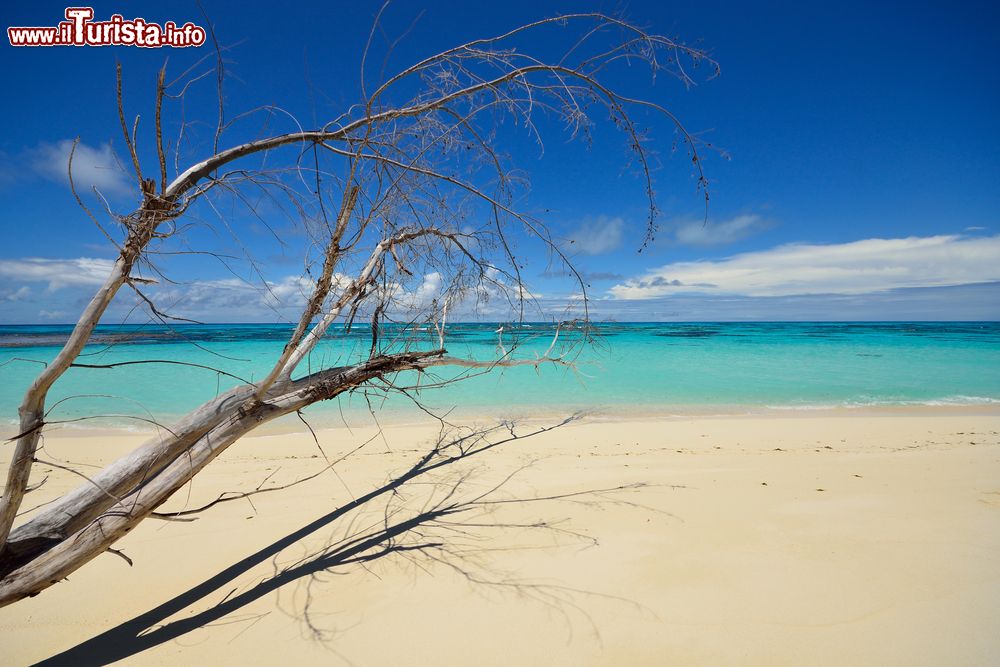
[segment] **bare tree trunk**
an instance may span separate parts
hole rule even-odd
[[[241,386],[229,391],[198,409],[168,429],[161,429],[157,436],[147,441],[135,450],[104,468],[86,483],[47,506],[29,521],[11,531],[5,550],[0,557],[0,573],[8,572],[87,525],[110,507],[121,504],[117,501],[144,480],[156,474],[168,462],[174,459],[216,426],[251,395],[253,390],[248,386]]]
[[[23,499],[28,483],[35,454],[44,423],[45,400],[52,385],[70,366],[80,354],[110,303],[126,280],[131,262],[124,255],[115,264],[108,278],[88,304],[65,345],[57,356],[36,379],[28,390],[20,408],[19,436],[9,469],[3,495],[0,499],[0,558],[5,553],[12,524]]]
[[[71,528],[81,523],[75,509],[62,525],[52,526],[50,522],[60,514],[47,513],[49,529],[63,536],[49,550],[43,550],[28,563],[0,579],[0,606],[33,595],[62,579],[104,551],[146,517],[189,481],[212,460],[246,433],[273,419],[296,411],[318,401],[330,399],[372,378],[385,373],[419,369],[438,363],[447,363],[442,349],[429,352],[404,354],[375,358],[358,366],[330,369],[291,383],[284,392],[246,409],[241,404],[227,401],[229,408],[217,414],[216,424],[160,469],[148,472],[145,480],[130,493],[116,501],[102,491],[98,491],[104,502],[91,498],[93,516],[81,530]],[[126,477],[148,470],[144,457],[133,455],[131,468],[118,461],[117,466]],[[239,393],[246,393],[251,388],[241,387]],[[104,509],[97,510],[96,505],[104,505]]]
[[[655,231],[652,178],[642,134],[628,112],[630,107],[665,116],[686,143],[700,186],[705,184],[694,138],[660,105],[623,96],[598,80],[614,62],[645,61],[654,73],[666,69],[686,84],[692,83],[682,62],[712,61],[699,51],[600,14],[576,14],[537,21],[490,39],[478,40],[433,55],[394,75],[341,116],[319,128],[276,134],[219,151],[217,143],[223,131],[221,108],[211,156],[183,170],[168,184],[160,109],[168,90],[162,69],[156,84],[155,137],[161,184],[143,177],[136,147],[138,118],[130,131],[125,121],[120,67],[118,71],[118,114],[142,199],[137,212],[113,218],[125,231],[120,247],[119,256],[107,278],[85,308],[63,348],[27,390],[19,411],[20,425],[0,504],[0,606],[36,594],[102,553],[144,519],[230,445],[261,424],[377,380],[404,395],[408,389],[392,383],[395,372],[444,366],[478,369],[541,363],[570,364],[568,356],[555,350],[558,328],[546,353],[531,359],[516,359],[505,346],[499,359],[468,359],[445,354],[445,318],[450,304],[493,297],[504,300],[522,321],[525,302],[532,298],[522,279],[523,258],[515,257],[506,229],[516,227],[562,265],[577,282],[586,320],[587,286],[560,245],[540,222],[514,210],[512,169],[505,167],[494,130],[506,115],[540,139],[534,116],[550,113],[575,135],[589,128],[588,106],[596,105],[623,134],[650,203],[645,243]],[[14,523],[24,501],[46,417],[46,401],[50,388],[76,361],[123,285],[131,287],[156,319],[165,317],[136,284],[151,282],[138,276],[159,242],[179,233],[173,222],[217,189],[233,193],[246,183],[290,195],[305,220],[308,200],[326,225],[322,238],[309,239],[319,248],[323,266],[289,340],[262,382],[241,384],[202,405],[15,528]],[[337,322],[349,327],[360,314],[372,320],[370,358],[345,367],[325,368],[293,381],[293,374]],[[552,64],[512,47],[511,41],[544,29],[560,29],[580,25],[574,45]],[[293,161],[286,181],[261,168],[224,170],[229,164],[286,146],[298,146],[316,156],[314,170]],[[438,333],[438,349],[414,351],[407,339],[386,352],[379,325],[397,313],[404,323],[432,323]],[[409,303],[398,294],[421,277],[421,270],[448,276],[438,294],[425,303]],[[332,222],[327,221],[321,181],[332,173],[348,174],[327,190],[340,195],[340,208]],[[472,233],[462,232],[470,199],[482,208],[483,225]],[[399,88],[406,97],[396,106],[383,101]],[[321,170],[319,154],[337,165]],[[335,269],[350,263],[345,273],[335,277]],[[307,187],[303,172],[315,179]]]

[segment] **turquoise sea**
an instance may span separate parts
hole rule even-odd
[[[440,412],[459,405],[459,413],[517,415],[585,410],[598,413],[689,414],[736,414],[759,410],[886,406],[1000,404],[1000,322],[912,323],[596,323],[597,341],[579,353],[575,370],[550,366],[499,370],[440,388],[425,388],[435,378],[423,375],[419,400]],[[49,423],[98,414],[106,417],[73,423],[79,426],[131,425],[149,428],[143,419],[171,420],[237,382],[211,370],[157,362],[106,369],[73,368],[52,388]],[[106,364],[140,360],[180,361],[215,367],[248,380],[262,377],[290,334],[288,325],[100,326],[80,362]],[[21,396],[42,363],[52,359],[69,330],[68,326],[0,326],[0,421],[12,425]],[[321,423],[373,410],[383,419],[409,418],[418,414],[410,399],[397,395],[383,398],[377,390],[309,408],[311,417]],[[449,324],[446,343],[451,355],[493,360],[499,354],[497,324]],[[343,364],[369,354],[371,332],[364,326],[336,331],[309,359],[313,367]],[[514,355],[526,359],[545,352],[551,342],[554,325],[540,323],[505,329],[502,343],[509,350],[516,336],[522,340]],[[432,348],[438,337],[430,328],[395,328],[388,335],[413,347]],[[563,329],[558,344],[579,344],[580,331]],[[415,386],[415,373],[398,381]],[[439,371],[439,377],[451,378],[455,371]]]

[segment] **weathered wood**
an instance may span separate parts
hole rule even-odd
[[[0,573],[7,572],[80,529],[116,503],[112,497],[123,498],[144,480],[151,477],[229,415],[232,410],[242,404],[252,393],[252,387],[242,386],[233,389],[206,403],[169,428],[162,430],[135,450],[115,461],[92,477],[89,481],[42,509],[30,520],[11,531],[6,548],[0,556]]]
[[[161,183],[143,177],[135,143],[136,123],[130,136],[125,119],[119,74],[118,114],[138,183],[139,209],[119,220],[127,231],[112,271],[85,308],[65,345],[27,391],[20,408],[20,427],[0,504],[0,605],[37,593],[109,548],[232,443],[262,423],[403,370],[447,365],[473,368],[566,362],[551,348],[539,359],[515,360],[507,353],[491,361],[446,357],[444,319],[450,298],[476,290],[499,289],[511,305],[527,300],[519,262],[503,233],[506,224],[515,224],[544,246],[577,279],[586,309],[586,283],[541,223],[516,211],[508,185],[512,173],[504,165],[492,128],[505,113],[535,130],[530,117],[543,108],[564,115],[572,132],[588,124],[587,106],[602,106],[637,154],[649,199],[648,242],[653,230],[652,182],[640,134],[625,108],[636,105],[669,118],[686,140],[701,187],[705,184],[694,140],[664,107],[619,95],[596,78],[608,64],[620,59],[645,60],[654,72],[667,67],[684,82],[691,81],[678,59],[712,62],[704,53],[601,14],[575,14],[536,21],[490,39],[472,41],[424,59],[393,76],[340,117],[316,129],[275,135],[219,150],[220,123],[210,157],[188,167],[167,184],[160,109],[165,96],[164,71],[158,73],[155,106],[155,133]],[[241,385],[200,406],[14,529],[14,522],[23,502],[44,424],[48,391],[79,356],[122,286],[137,287],[132,268],[147,258],[150,243],[178,230],[163,222],[181,217],[194,202],[238,172],[253,181],[253,169],[222,173],[222,168],[249,156],[296,144],[349,161],[340,210],[322,252],[323,268],[290,339],[262,382]],[[437,350],[379,355],[380,317],[390,317],[391,290],[407,281],[416,255],[452,280],[419,316],[439,323]],[[337,320],[351,323],[359,312],[373,313],[371,358],[351,366],[324,369],[293,382],[292,375]],[[586,21],[577,43],[552,65],[523,55],[506,40],[543,26],[560,26]],[[492,213],[490,228],[467,247],[454,227],[470,196]],[[431,157],[451,146],[480,155],[491,173],[478,177],[476,168],[460,176],[446,160],[436,164]],[[334,268],[348,252],[356,263],[353,278],[333,287]],[[382,100],[393,86],[404,89],[408,102],[394,106]],[[309,188],[326,220],[318,156],[315,189]],[[577,54],[588,40],[610,39],[587,58]],[[139,295],[156,316],[162,316],[150,298]],[[423,82],[415,95],[402,81]],[[489,244],[495,245],[495,257],[481,255]],[[440,195],[439,189],[459,193],[455,200]],[[658,61],[657,49],[669,57]],[[478,62],[483,72],[469,69]]]
[[[35,453],[41,434],[47,393],[51,386],[70,366],[82,350],[106,309],[125,280],[126,259],[122,257],[115,264],[109,276],[88,304],[66,343],[54,359],[36,378],[26,393],[19,411],[19,433],[24,434],[18,439],[9,469],[3,495],[0,499],[0,554],[5,545],[17,512],[21,505],[28,483]]]
[[[235,401],[228,401],[223,418],[159,471],[145,480],[106,511],[100,513],[79,530],[56,541],[38,555],[0,579],[0,606],[34,595],[67,576],[104,551],[143,520],[217,456],[246,433],[271,420],[301,409],[315,402],[332,398],[374,377],[387,373],[421,368],[443,357],[444,349],[378,357],[352,367],[328,369],[290,384],[286,392],[246,409]]]

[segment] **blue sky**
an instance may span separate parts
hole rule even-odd
[[[624,154],[610,133],[598,132],[590,149],[551,130],[543,155],[527,134],[510,129],[510,151],[532,182],[519,204],[561,237],[590,284],[594,316],[625,320],[860,319],[1000,319],[1000,127],[1000,10],[986,3],[821,3],[513,2],[502,3],[398,2],[385,14],[384,31],[389,40],[404,36],[385,64],[389,72],[446,47],[568,10],[620,12],[635,23],[705,49],[720,63],[722,75],[689,89],[661,77],[654,84],[637,68],[616,74],[615,84],[669,107],[692,132],[725,152],[703,151],[712,197],[707,225],[688,158],[671,152],[672,128],[660,120],[646,119],[660,157],[654,174],[660,215],[657,242],[639,254],[645,221],[642,183],[620,165]],[[126,47],[18,49],[2,44],[0,58],[6,89],[0,143],[0,323],[53,323],[73,321],[115,253],[73,201],[64,177],[68,145],[78,135],[77,180],[97,186],[118,211],[135,204],[128,175],[117,166],[124,154],[114,103],[114,62],[123,63],[129,112],[149,123],[154,74],[169,55],[169,71],[177,75],[208,50],[139,49]],[[286,3],[278,14],[273,3],[205,2],[204,6],[227,52],[226,103],[231,115],[264,104],[279,104],[307,125],[334,117],[359,99],[359,59],[377,5],[365,3]],[[162,289],[176,312],[204,321],[270,321],[288,315],[283,296],[298,294],[301,263],[280,251],[262,221],[284,230],[280,212],[261,208],[261,221],[233,208],[227,221],[260,264],[273,294],[245,289],[238,280],[250,275],[192,258],[170,260],[170,276],[180,284]],[[526,284],[554,316],[574,291],[572,285],[525,244]],[[206,22],[196,3],[95,3],[98,20],[116,13],[157,22]],[[65,5],[41,2],[5,7],[4,26],[56,25]],[[212,119],[215,90],[211,84],[192,89],[185,113]],[[191,230],[191,246],[233,252],[225,236],[198,228]],[[203,158],[212,136],[208,124],[192,127],[190,159]],[[145,140],[143,159],[154,172],[155,158]],[[125,303],[110,319],[128,315]],[[528,45],[544,54],[551,44]],[[379,67],[369,67],[369,86]]]

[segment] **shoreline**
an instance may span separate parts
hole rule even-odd
[[[498,422],[505,419],[525,425],[563,420],[574,415],[583,421],[595,423],[668,422],[703,420],[845,418],[843,419],[898,417],[987,417],[1000,416],[1000,401],[985,403],[953,404],[891,404],[867,406],[804,406],[800,407],[740,406],[689,406],[666,405],[655,409],[644,406],[631,409],[577,410],[571,409],[517,409],[490,411],[475,408],[466,410],[457,409],[447,414],[446,421],[465,423]],[[123,436],[148,437],[156,432],[155,427],[108,424],[90,426],[74,423],[70,424],[54,424],[46,428],[47,435],[62,437]],[[346,419],[329,420],[330,415],[311,415],[310,423],[318,432],[346,428],[363,428],[376,424],[369,413],[343,413]],[[385,410],[378,414],[378,423],[385,427],[419,426],[436,423],[432,417],[416,409]],[[307,427],[293,415],[287,415],[259,427],[245,437],[250,438],[262,435],[292,434],[308,432]],[[17,435],[16,424],[10,420],[0,427],[0,440]],[[164,425],[168,426],[181,416],[164,418]]]

